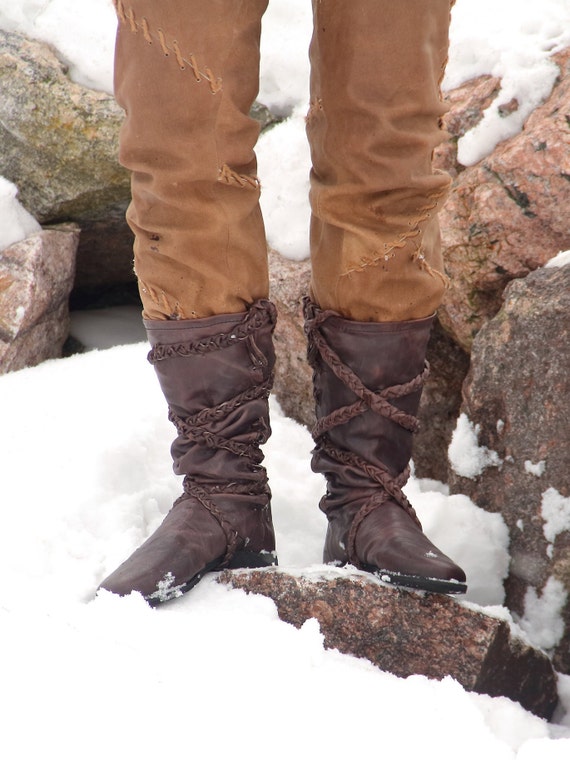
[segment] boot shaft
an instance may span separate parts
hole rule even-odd
[[[122,596],[137,590],[153,605],[181,595],[198,583],[205,573],[227,567],[259,567],[275,564],[275,539],[271,516],[270,493],[259,447],[269,435],[267,399],[272,380],[274,358],[271,337],[275,321],[275,309],[270,302],[257,302],[247,313],[180,322],[147,321],[146,325],[152,346],[149,358],[154,365],[170,410],[170,418],[177,427],[178,435],[172,450],[176,473],[184,475],[184,491],[155,532],[124,562],[102,582],[101,587]]]
[[[223,489],[226,483],[238,483],[244,492],[259,493],[263,500],[269,492],[265,472],[261,464],[263,457],[260,447],[270,436],[268,397],[273,381],[275,356],[272,338],[276,316],[275,307],[269,301],[255,303],[246,314],[223,315],[197,320],[170,321],[144,320],[152,347],[149,359],[154,366],[169,408],[169,417],[178,429],[178,435],[172,446],[174,471],[187,477],[188,481],[207,488]]]
[[[411,455],[413,433],[417,428],[417,416],[423,383],[427,373],[425,358],[433,318],[396,323],[376,323],[347,320],[334,313],[320,310],[307,302],[305,308],[309,346],[309,356],[314,372],[313,376],[317,423],[315,434],[317,441],[322,437],[339,450],[348,448],[364,461],[374,465],[382,463],[394,479],[407,468]],[[328,456],[317,444],[312,466],[319,471],[332,466]],[[363,474],[357,469],[349,476],[358,480]]]
[[[409,476],[412,435],[417,426],[417,412],[422,386],[428,371],[425,356],[432,318],[398,323],[361,323],[343,319],[333,312],[322,311],[306,300],[305,310],[310,359],[314,369],[317,422],[314,431],[316,445],[313,456],[313,470],[325,474],[328,489],[319,506],[329,519],[323,556],[324,562],[342,565],[349,563],[373,573],[383,581],[407,587],[443,593],[465,593],[465,572],[425,537],[415,511],[402,490]]]

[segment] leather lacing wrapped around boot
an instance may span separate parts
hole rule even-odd
[[[305,327],[308,339],[309,360],[313,369],[317,422],[313,432],[316,445],[312,463],[313,469],[324,474],[327,480],[327,492],[319,504],[329,521],[324,554],[324,561],[341,565],[348,564],[373,572],[388,583],[447,593],[462,593],[466,590],[464,572],[427,539],[415,511],[402,489],[409,477],[412,437],[418,426],[417,413],[422,388],[429,370],[425,356],[432,318],[396,323],[357,322],[344,319],[331,310],[324,311],[305,299]]]
[[[253,425],[254,437],[246,441],[235,439],[221,433],[230,415],[250,403],[259,400],[267,400],[273,383],[273,371],[266,377],[225,401],[188,416],[179,416],[173,407],[169,408],[168,419],[175,425],[180,440],[187,445],[191,443],[216,451],[222,449],[241,458],[257,476],[246,482],[202,482],[196,473],[186,474],[183,481],[184,494],[176,501],[183,501],[189,497],[195,498],[219,523],[227,538],[227,550],[222,565],[228,564],[234,555],[240,542],[240,534],[230,523],[222,511],[216,507],[215,495],[220,493],[260,497],[269,501],[271,495],[265,470],[261,465],[263,455],[259,447],[269,439],[270,429],[260,418],[261,424]],[[257,347],[253,338],[255,332],[268,323],[270,313],[255,307],[234,330],[204,340],[166,345],[158,344],[149,352],[148,359],[152,365],[177,357],[204,356],[214,351],[220,351],[243,341],[246,347],[253,366],[262,371],[267,360]],[[220,472],[220,480],[226,475]]]
[[[122,595],[138,590],[152,604],[183,594],[207,572],[227,567],[261,567],[276,563],[274,536],[271,518],[270,493],[260,447],[269,437],[268,397],[273,381],[274,355],[272,336],[276,317],[275,308],[269,301],[258,301],[244,314],[220,315],[204,319],[177,321],[145,321],[152,348],[148,358],[154,367],[169,407],[169,418],[175,425],[178,433],[171,450],[176,474],[184,475],[183,493],[176,501],[160,527],[129,559],[100,585]]]

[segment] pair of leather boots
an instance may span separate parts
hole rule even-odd
[[[260,191],[254,149],[260,128],[249,112],[258,91],[261,21],[269,0],[212,0],[204,4],[181,0],[114,0],[119,20],[115,64],[115,95],[125,114],[120,140],[120,162],[132,172],[132,200],[127,217],[135,236],[135,265],[155,367],[178,434],[172,448],[175,472],[184,475],[184,492],[159,528],[102,586],[121,595],[138,590],[151,604],[175,597],[192,587],[204,573],[224,567],[261,567],[276,563],[268,484],[260,449],[270,433],[267,399],[273,378],[275,309],[269,301],[267,246],[259,204]],[[445,288],[437,213],[448,191],[450,178],[432,167],[432,153],[442,139],[441,119],[446,110],[439,91],[447,56],[451,0],[357,0],[312,0],[311,91],[307,130],[311,152],[311,300],[305,303],[306,330],[313,369],[317,419],[313,468],[325,475],[329,487],[320,504],[329,521],[323,560],[370,570],[391,583],[451,593],[465,589],[463,572],[428,541],[404,493],[422,383],[431,317],[441,302]]]
[[[206,573],[224,568],[267,567],[277,563],[268,484],[260,447],[269,437],[268,397],[272,384],[275,357],[272,338],[277,312],[271,301],[259,300],[244,314],[227,314],[197,320],[145,321],[152,348],[148,359],[153,363],[178,434],[172,446],[175,473],[184,475],[184,491],[155,533],[100,586],[121,596],[137,590],[152,605],[180,596],[194,586]],[[326,476],[328,490],[319,505],[329,519],[323,561],[341,566],[349,564],[373,573],[382,580],[395,585],[445,593],[463,593],[466,589],[464,572],[429,541],[402,489],[406,481],[422,385],[427,372],[425,357],[432,318],[390,323],[360,322],[346,319],[305,299],[305,322],[310,361],[314,371],[314,390],[317,419],[312,467]]]

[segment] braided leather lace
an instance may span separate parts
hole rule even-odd
[[[265,469],[259,465],[264,457],[259,447],[268,440],[269,428],[266,424],[252,425],[252,430],[258,430],[252,442],[243,442],[228,438],[209,428],[210,423],[223,421],[235,410],[251,401],[268,398],[273,384],[273,371],[267,378],[213,407],[207,407],[188,417],[180,417],[169,407],[169,419],[175,426],[179,435],[188,442],[193,442],[214,450],[223,449],[248,460],[253,471],[258,471],[258,476],[255,480],[244,482],[227,482],[207,485],[200,483],[191,475],[187,474],[183,481],[184,492],[175,503],[192,496],[216,519],[226,536],[227,548],[222,565],[227,565],[243,539],[216,505],[214,498],[215,494],[242,494],[255,496],[264,495],[271,496]],[[253,339],[255,332],[261,328],[275,323],[276,315],[275,307],[270,301],[254,303],[241,322],[228,332],[219,334],[205,340],[154,346],[147,357],[151,365],[175,357],[189,357],[221,350],[241,342],[245,343],[254,366],[261,366],[267,363],[261,355]]]
[[[366,387],[353,371],[343,362],[324,337],[320,328],[327,319],[341,316],[332,310],[321,310],[307,298],[304,299],[305,329],[308,341],[308,358],[314,372],[319,372],[319,356],[339,380],[355,394],[357,401],[334,410],[317,421],[312,433],[318,450],[322,451],[339,464],[360,470],[377,488],[356,514],[352,522],[347,547],[348,561],[356,567],[361,565],[356,553],[355,542],[358,529],[366,516],[389,500],[393,500],[408,513],[421,530],[421,524],[412,506],[402,490],[409,477],[410,471],[409,465],[395,478],[381,462],[372,464],[357,454],[333,444],[328,434],[331,429],[343,425],[369,409],[375,413],[397,424],[411,432],[417,431],[419,423],[416,417],[399,409],[390,402],[395,399],[406,396],[421,389],[429,373],[429,366],[426,361],[424,371],[408,382],[374,391]]]

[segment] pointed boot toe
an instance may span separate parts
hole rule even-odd
[[[372,573],[385,582],[395,585],[411,588],[450,594],[461,594],[467,591],[465,572],[429,540],[418,526],[398,504],[387,503],[367,516],[363,521],[355,537],[355,552],[363,569]]]

